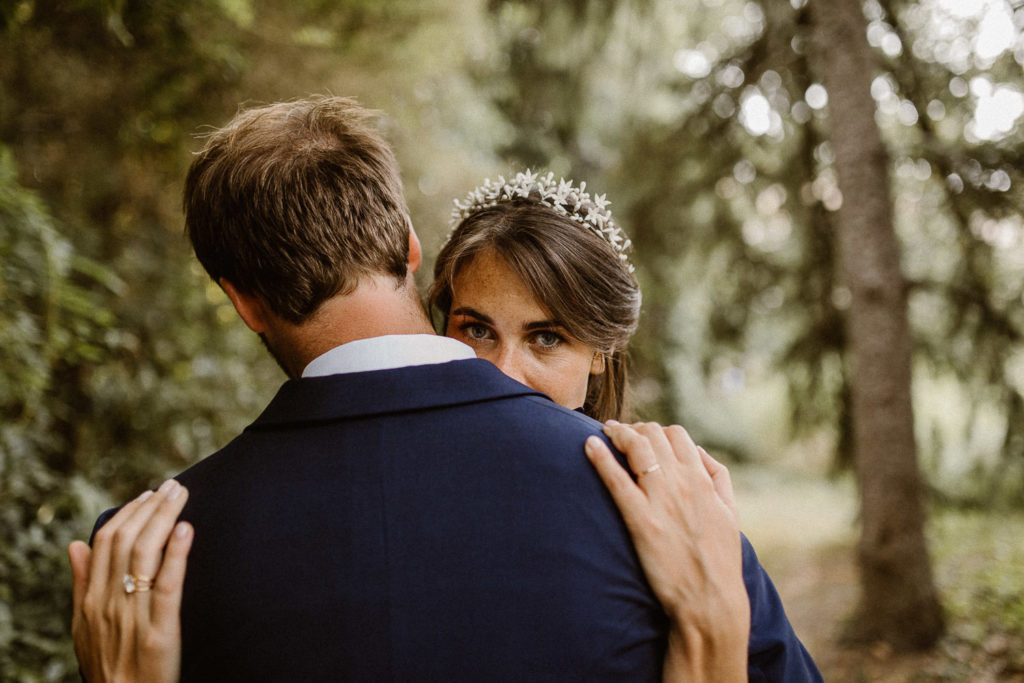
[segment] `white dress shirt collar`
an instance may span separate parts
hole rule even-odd
[[[450,338],[437,335],[420,334],[416,335],[390,335],[357,340],[336,347],[319,356],[309,363],[302,373],[302,377],[315,377],[335,374],[382,370],[476,358],[475,354],[469,346]]]

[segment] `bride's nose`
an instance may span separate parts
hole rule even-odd
[[[495,365],[505,374],[513,379],[525,384],[525,375],[521,355],[515,348],[511,348],[507,346],[502,346],[494,360]]]

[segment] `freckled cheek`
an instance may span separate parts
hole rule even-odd
[[[527,385],[548,395],[561,405],[574,409],[580,406],[585,395],[586,387],[586,375],[581,373],[573,365],[536,363],[525,373]]]
[[[506,374],[521,381],[529,374],[529,367],[523,365],[523,359],[512,353],[507,353],[499,344],[488,342],[474,342],[470,340],[465,340],[472,348],[477,357],[492,363]]]
[[[500,367],[501,367],[500,359],[497,353],[495,353],[493,348],[484,346],[479,344],[474,344],[471,342],[467,342],[472,347],[478,358],[491,362]]]
[[[584,357],[565,359],[565,363],[560,367],[557,375],[559,382],[560,397],[556,400],[561,404],[571,409],[575,409],[582,406],[586,398],[586,394],[590,376],[590,363],[588,358]]]

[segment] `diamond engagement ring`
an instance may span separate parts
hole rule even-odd
[[[137,576],[127,572],[122,578],[122,582],[126,594],[132,594],[136,592],[143,592],[151,590],[153,583],[153,579],[145,576]]]
[[[660,469],[661,467],[660,463],[655,462],[655,463],[638,473],[638,478],[642,478],[644,476],[654,472]]]

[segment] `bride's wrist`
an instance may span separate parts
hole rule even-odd
[[[663,681],[679,681],[738,682],[747,680],[746,658],[749,635],[749,619],[726,612],[729,618],[722,618],[719,611],[719,618],[707,620],[700,624],[697,620],[673,620],[668,636],[668,647],[664,664]]]

